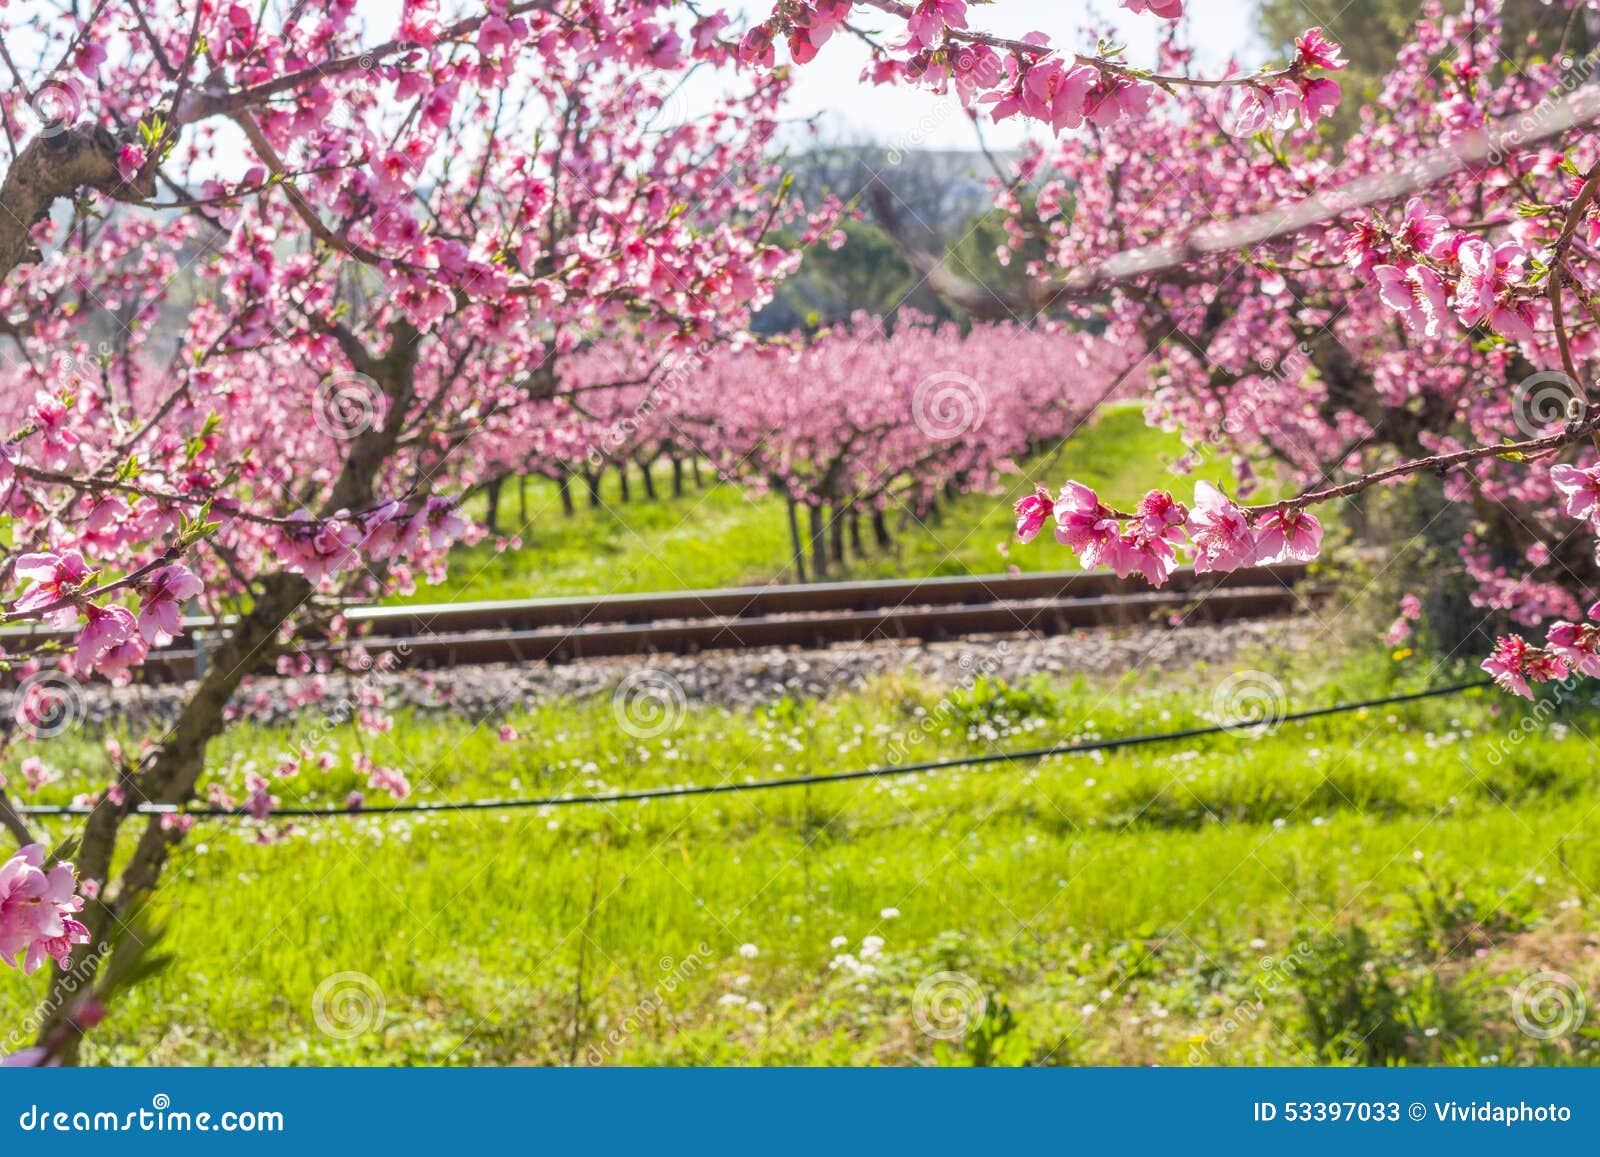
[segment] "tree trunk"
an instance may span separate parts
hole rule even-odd
[[[818,504],[808,506],[809,518],[813,577],[819,581],[828,576],[828,566],[827,547],[822,507]]]
[[[849,528],[850,548],[858,560],[866,558],[866,552],[863,540],[860,514],[852,509],[849,518]]]
[[[699,457],[696,455],[691,460],[692,473],[695,486],[700,489],[704,489],[704,483],[702,477]]]
[[[657,500],[658,495],[649,464],[639,464],[647,499],[653,501]]]
[[[584,477],[586,482],[590,508],[598,508],[601,504],[601,476],[597,473],[585,472]]]
[[[883,510],[874,510],[872,517],[872,523],[876,545],[882,549],[889,549],[893,543],[892,535],[889,530]]]
[[[790,497],[787,501],[787,511],[793,561],[798,575],[798,581],[804,584],[807,580],[805,560],[796,502]]]
[[[845,515],[841,507],[835,505],[832,509],[829,521],[830,554],[832,561],[842,566],[845,560],[844,547]]]
[[[142,802],[178,807],[194,799],[205,768],[207,747],[226,728],[225,708],[244,678],[267,665],[277,654],[280,631],[310,598],[314,587],[302,576],[279,572],[258,579],[250,606],[215,649],[174,722],[159,742],[143,751],[134,767],[119,770],[117,802],[107,792],[89,813],[75,859],[81,878],[100,881],[97,897],[86,902],[82,915],[92,949],[100,948],[156,887],[172,848],[184,837],[182,827],[166,828],[161,815],[144,816],[144,830],[115,880],[112,875],[122,826]],[[342,468],[318,514],[326,519],[336,511],[367,508],[374,500],[374,480],[396,448],[412,401],[419,334],[401,318],[390,325],[390,351],[382,358],[361,357],[356,365],[378,381],[390,403],[383,426],[361,432],[348,443]],[[47,1041],[76,1010],[75,994],[89,986],[105,953],[93,950],[53,971],[51,990],[40,1019],[39,1040]],[[69,1042],[59,1055],[64,1065],[76,1062],[80,1036],[69,1032]]]
[[[276,638],[282,623],[304,603],[313,589],[303,577],[277,573],[263,581],[260,597],[219,644],[196,687],[163,741],[142,758],[132,773],[121,775],[122,803],[102,797],[88,817],[75,861],[81,879],[97,879],[102,885],[99,895],[86,903],[80,918],[89,930],[91,951],[55,968],[38,1039],[47,1040],[76,1009],[75,995],[86,991],[105,953],[98,948],[156,886],[172,848],[182,839],[181,829],[166,830],[160,816],[144,817],[144,831],[116,882],[111,873],[122,825],[138,818],[131,813],[141,802],[180,805],[192,799],[203,771],[208,744],[226,729],[225,707],[244,678],[267,664],[276,652]],[[62,1064],[76,1063],[79,1039],[75,1033],[61,1055]]]
[[[528,522],[527,513],[527,489],[528,479],[526,474],[518,475],[519,527],[526,527]]]
[[[626,503],[630,501],[631,497],[630,481],[626,460],[619,460],[616,465],[620,484],[620,501]]]
[[[571,517],[575,515],[575,507],[571,491],[571,475],[567,473],[561,473],[556,480],[564,516]]]
[[[670,459],[672,472],[672,493],[675,498],[681,498],[684,494],[684,472],[682,459],[674,456]]]
[[[491,533],[498,534],[501,496],[504,483],[504,477],[499,477],[486,484],[487,508],[485,518],[485,523]]]

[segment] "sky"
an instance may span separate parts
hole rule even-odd
[[[854,37],[834,36],[813,62],[798,70],[790,107],[790,116],[821,115],[821,136],[829,143],[874,143],[902,147],[971,149],[976,145],[974,131],[954,100],[904,86],[869,87],[858,82],[868,51]],[[974,5],[968,10],[974,27],[1014,37],[1036,29],[1051,35],[1053,43],[1092,48],[1093,43],[1079,32],[1089,20],[1102,28],[1107,20],[1122,34],[1133,63],[1152,62],[1159,29],[1167,23],[1148,14],[1130,14],[1112,0],[1001,0],[991,5]],[[1254,3],[1250,0],[1187,0],[1185,22],[1201,68],[1214,70],[1233,55],[1251,68],[1264,61],[1267,50],[1254,33]],[[1014,120],[984,127],[985,140],[994,148],[1011,148],[1036,131]],[[773,11],[772,0],[735,0],[726,7],[743,11],[751,24],[763,19]],[[871,11],[861,10],[855,19],[861,26],[892,30],[888,16],[873,22]]]

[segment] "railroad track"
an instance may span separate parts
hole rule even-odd
[[[1320,596],[1303,565],[1289,564],[1216,575],[1197,575],[1189,568],[1178,569],[1162,591],[1102,574],[1063,572],[735,588],[664,593],[351,609],[345,615],[363,646],[373,653],[388,652],[399,665],[424,668],[504,662],[563,661],[595,657],[762,647],[818,647],[841,643],[898,639],[937,640],[981,634],[1027,633],[1041,635],[1109,625],[1182,625],[1279,616],[1306,610]],[[206,648],[228,629],[228,622],[193,617],[169,647],[150,653],[143,677],[161,680],[192,678],[202,666]],[[302,650],[314,654],[343,650],[347,644],[311,641]]]

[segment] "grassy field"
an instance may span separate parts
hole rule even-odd
[[[671,498],[669,471],[663,464],[656,477],[660,500],[645,499],[636,475],[630,501],[622,504],[614,472],[604,478],[602,506],[591,509],[580,484],[575,490],[576,514],[564,516],[555,484],[539,478],[526,481],[526,506],[516,483],[508,484],[502,500],[502,534],[520,538],[520,547],[499,552],[491,540],[459,552],[445,584],[421,587],[405,601],[428,602],[648,591],[793,581],[785,505],[773,496],[752,496],[731,485],[691,486],[682,498]],[[1058,452],[1028,463],[1022,472],[1006,476],[999,493],[965,495],[945,505],[937,521],[919,522],[904,512],[890,514],[891,525],[898,524],[895,547],[863,559],[851,558],[843,576],[866,578],[999,572],[1012,562],[1027,571],[1071,567],[1071,559],[1048,543],[1002,555],[999,548],[1013,536],[1012,503],[1039,481],[1056,485],[1072,476],[1098,489],[1112,501],[1131,501],[1168,475],[1164,468],[1184,452],[1178,437],[1146,428],[1137,405],[1112,407]],[[1190,480],[1172,479],[1183,495],[1190,489]],[[471,509],[481,517],[484,505],[480,499]]]
[[[1594,990],[1600,845],[1594,838],[1596,705],[1571,701],[1527,729],[1524,706],[1491,693],[1473,693],[1249,733],[919,777],[649,803],[404,819],[320,819],[280,843],[258,843],[249,825],[201,824],[182,850],[163,900],[177,965],[125,1000],[93,1039],[92,1059],[120,1063],[888,1063],[893,1064],[1589,1062],[1595,1043],[1580,1029],[1541,1038],[1518,1028],[1519,989],[1553,969]],[[650,739],[624,734],[607,696],[512,716],[518,740],[450,716],[410,717],[367,750],[408,770],[422,799],[574,793],[834,771],[895,759],[995,750],[1177,727],[1213,716],[1225,670],[1008,687],[983,680],[949,694],[897,676],[853,694],[738,713],[693,705]],[[1249,661],[1295,707],[1386,693],[1446,677],[1386,656],[1329,665],[1263,655]],[[271,766],[314,722],[295,730],[241,727],[217,754],[235,777]],[[92,744],[80,737],[45,753],[56,767],[95,767]],[[24,1017],[30,992],[17,980],[0,997],[9,1023]],[[334,771],[309,798],[339,802],[356,780]],[[43,793],[68,798],[73,776]]]

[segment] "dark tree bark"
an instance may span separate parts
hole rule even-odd
[[[893,539],[887,524],[884,512],[880,510],[874,510],[872,517],[872,524],[876,545],[882,549],[889,549],[893,544]]]
[[[823,511],[820,504],[808,506],[813,576],[818,581],[828,576],[828,556]]]
[[[105,795],[88,815],[75,862],[81,877],[102,882],[97,898],[86,902],[82,917],[93,947],[109,941],[113,930],[127,920],[157,885],[172,849],[184,838],[180,828],[166,829],[159,815],[143,817],[143,832],[117,874],[119,838],[124,824],[141,820],[133,811],[143,802],[180,806],[193,800],[205,769],[208,744],[227,728],[225,709],[244,678],[267,667],[278,653],[281,628],[305,609],[314,589],[302,575],[271,573],[256,581],[251,603],[213,654],[169,731],[119,773],[120,803]],[[391,327],[388,355],[373,358],[352,338],[346,345],[356,368],[376,381],[389,400],[385,422],[348,441],[344,464],[319,512],[324,518],[338,511],[368,509],[375,500],[374,482],[402,436],[413,401],[418,334],[407,322],[397,321]],[[88,989],[104,955],[93,951],[54,969],[38,1040],[48,1040],[75,1011],[74,994]],[[76,1063],[80,1037],[70,1033],[70,1043],[58,1054],[62,1064]]]
[[[485,523],[491,533],[499,534],[499,523],[501,499],[505,478],[497,478],[486,484],[487,508],[485,518]]]
[[[807,582],[804,547],[802,542],[797,505],[790,497],[787,501],[787,518],[790,535],[792,558],[800,583]]]

